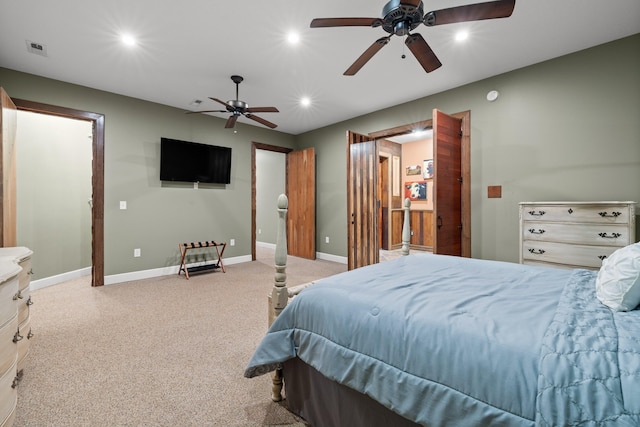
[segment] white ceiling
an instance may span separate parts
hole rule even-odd
[[[309,29],[310,21],[316,17],[380,17],[385,0],[247,0],[243,1],[197,0],[178,1],[172,0],[0,0],[0,66],[188,110],[194,99],[205,100],[200,109],[217,109],[220,105],[208,100],[209,96],[227,100],[235,99],[235,85],[229,78],[234,73],[246,78],[240,86],[240,99],[252,106],[276,106],[281,113],[260,113],[261,117],[278,124],[278,131],[297,134],[358,116],[640,32],[640,0],[518,0],[511,18],[430,27],[421,26],[414,31],[422,34],[444,66],[427,75],[399,38],[395,37],[354,77],[341,75],[365,49],[386,33],[380,28],[357,27]],[[425,12],[475,2],[471,0],[432,0],[425,3]],[[139,38],[136,48],[126,48],[118,40],[123,32]],[[47,57],[27,52],[27,41],[38,43],[46,47]],[[287,33],[292,30],[300,32],[301,42],[294,47],[286,42]],[[471,33],[466,43],[456,43],[453,35],[463,28]],[[314,104],[306,109],[298,104],[302,96],[309,96]],[[258,124],[241,117],[240,122]],[[214,114],[226,119],[229,114]]]

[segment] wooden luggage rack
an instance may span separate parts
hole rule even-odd
[[[178,275],[184,271],[186,278],[189,279],[189,274],[199,272],[215,270],[218,268],[225,272],[224,266],[222,261],[222,257],[226,246],[226,242],[221,243],[217,243],[214,241],[205,241],[201,242],[182,243],[179,245],[181,256],[181,262]],[[205,248],[215,248],[217,256],[217,262],[188,267],[186,264],[186,256],[188,251],[194,249],[203,249]]]

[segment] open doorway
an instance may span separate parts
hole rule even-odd
[[[433,252],[471,257],[470,170],[470,111],[448,115],[434,109],[432,119],[383,130],[364,135],[349,131],[347,137],[348,150],[347,193],[348,248],[348,268],[352,269],[379,262],[379,234],[381,229],[379,225],[379,193],[381,189],[377,180],[381,147],[381,142],[389,138],[410,133],[416,130],[434,129],[434,176],[433,180],[434,208],[432,219],[428,221],[433,231]],[[412,224],[417,224],[412,213]]]
[[[104,121],[104,115],[25,100],[12,98],[14,103],[18,110],[27,111],[48,115],[64,117],[91,122],[91,142],[92,150],[91,181],[91,286],[104,286]]]

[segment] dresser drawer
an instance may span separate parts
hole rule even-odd
[[[30,287],[28,287],[18,291],[18,297],[17,301],[18,305],[18,320],[21,324],[29,315],[30,311],[30,306],[32,303],[30,292]]]
[[[14,413],[17,403],[17,390],[13,383],[16,379],[16,363],[14,359],[12,366],[4,374],[0,375],[0,425],[3,425]]]
[[[16,314],[18,305],[17,301],[18,287],[18,282],[17,275],[16,275],[0,284],[0,325],[4,324]]]
[[[629,226],[622,224],[589,224],[583,223],[579,224],[571,223],[545,222],[525,221],[522,228],[523,240],[546,241],[578,244],[622,247],[632,243],[629,233]]]
[[[603,260],[614,252],[619,247],[607,246],[599,246],[579,245],[564,243],[538,241],[523,241],[522,256],[524,263],[528,261],[545,262],[559,264],[571,265],[597,269],[601,267]]]
[[[17,342],[17,349],[18,353],[17,360],[17,371],[19,372],[23,370],[26,361],[26,357],[29,351],[30,345],[30,341],[33,335],[31,329],[30,316],[24,322],[20,324],[18,332],[22,338]]]
[[[612,204],[611,205],[601,204],[595,205],[583,204],[547,205],[541,204],[533,206],[523,206],[522,213],[522,220],[527,221],[573,222],[616,224],[628,224],[630,220],[630,211],[628,206]]]
[[[18,325],[17,314],[12,319],[0,327],[0,375],[4,374],[13,364],[16,359],[17,349],[17,345],[14,341],[14,338],[18,329]]]

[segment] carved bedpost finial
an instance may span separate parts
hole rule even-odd
[[[411,202],[409,198],[404,199],[404,220],[402,230],[402,246],[401,251],[402,255],[409,255],[410,235],[411,235],[410,226],[410,208]]]
[[[277,228],[275,259],[275,277],[270,309],[274,320],[286,306],[288,301],[288,291],[286,285],[287,242],[286,227],[286,216],[288,209],[288,198],[284,193],[278,197],[277,206],[278,217]],[[272,379],[272,401],[282,401],[282,390],[283,386],[281,369],[277,369],[274,373]]]

